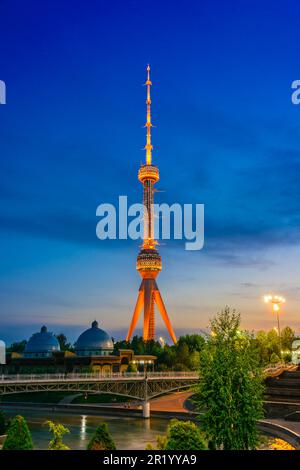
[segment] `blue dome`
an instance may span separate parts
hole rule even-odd
[[[24,353],[28,356],[33,355],[38,355],[42,356],[49,355],[56,351],[60,351],[60,346],[58,341],[56,337],[50,332],[48,332],[46,326],[41,327],[41,331],[32,335],[29,340],[25,347]]]
[[[113,342],[110,336],[103,330],[99,328],[97,321],[94,321],[89,329],[88,329],[81,334],[75,344],[75,350],[78,355],[101,355],[102,353],[106,354],[113,351]]]

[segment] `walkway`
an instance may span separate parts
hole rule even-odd
[[[150,404],[151,408],[151,411],[163,411],[172,412],[189,413],[188,409],[184,405],[185,401],[194,393],[190,392],[187,392],[176,392],[172,394],[162,396],[151,400]]]

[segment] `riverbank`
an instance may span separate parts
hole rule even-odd
[[[74,414],[94,415],[99,416],[121,416],[143,418],[142,413],[142,406],[121,406],[118,404],[114,405],[108,404],[97,405],[83,404],[39,403],[35,404],[33,403],[11,402],[1,403],[0,407],[4,410],[14,409],[23,410],[43,411],[60,412]],[[171,418],[186,419],[195,419],[197,414],[192,412],[171,410],[170,411],[158,410],[151,410],[151,416],[170,420]]]

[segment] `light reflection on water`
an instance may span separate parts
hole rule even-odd
[[[165,434],[168,423],[168,420],[156,418],[145,420],[138,418],[111,416],[99,416],[79,415],[55,412],[51,411],[6,409],[5,412],[8,417],[20,414],[25,417],[28,425],[32,434],[34,445],[36,449],[46,449],[50,440],[52,437],[45,422],[51,420],[62,424],[70,430],[70,434],[64,435],[64,443],[74,450],[79,449],[84,450],[92,436],[98,424],[106,422],[119,450],[133,449],[135,450],[144,449],[149,442],[155,445],[157,434]]]

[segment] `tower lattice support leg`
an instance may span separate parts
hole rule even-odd
[[[143,284],[144,282],[144,320],[143,337],[144,341],[148,341],[155,338],[155,324],[154,299],[155,281],[152,279],[144,279]]]
[[[137,300],[135,308],[130,326],[128,332],[126,339],[126,341],[130,341],[133,332],[135,328],[140,314],[144,303],[144,284],[143,286],[144,281],[142,281],[139,291]]]
[[[154,295],[155,301],[163,319],[169,333],[174,343],[174,344],[178,343],[170,321],[165,307],[164,303],[157,285],[156,284],[156,288],[154,291]]]
[[[152,283],[153,283],[151,279],[144,279],[143,283],[144,287],[144,318],[143,333],[143,337],[144,341],[148,341],[149,339],[149,331],[150,321],[152,306]]]
[[[149,324],[149,330],[148,339],[150,340],[154,340],[155,338],[155,305],[154,296],[154,292],[152,289],[151,298],[151,308]]]

